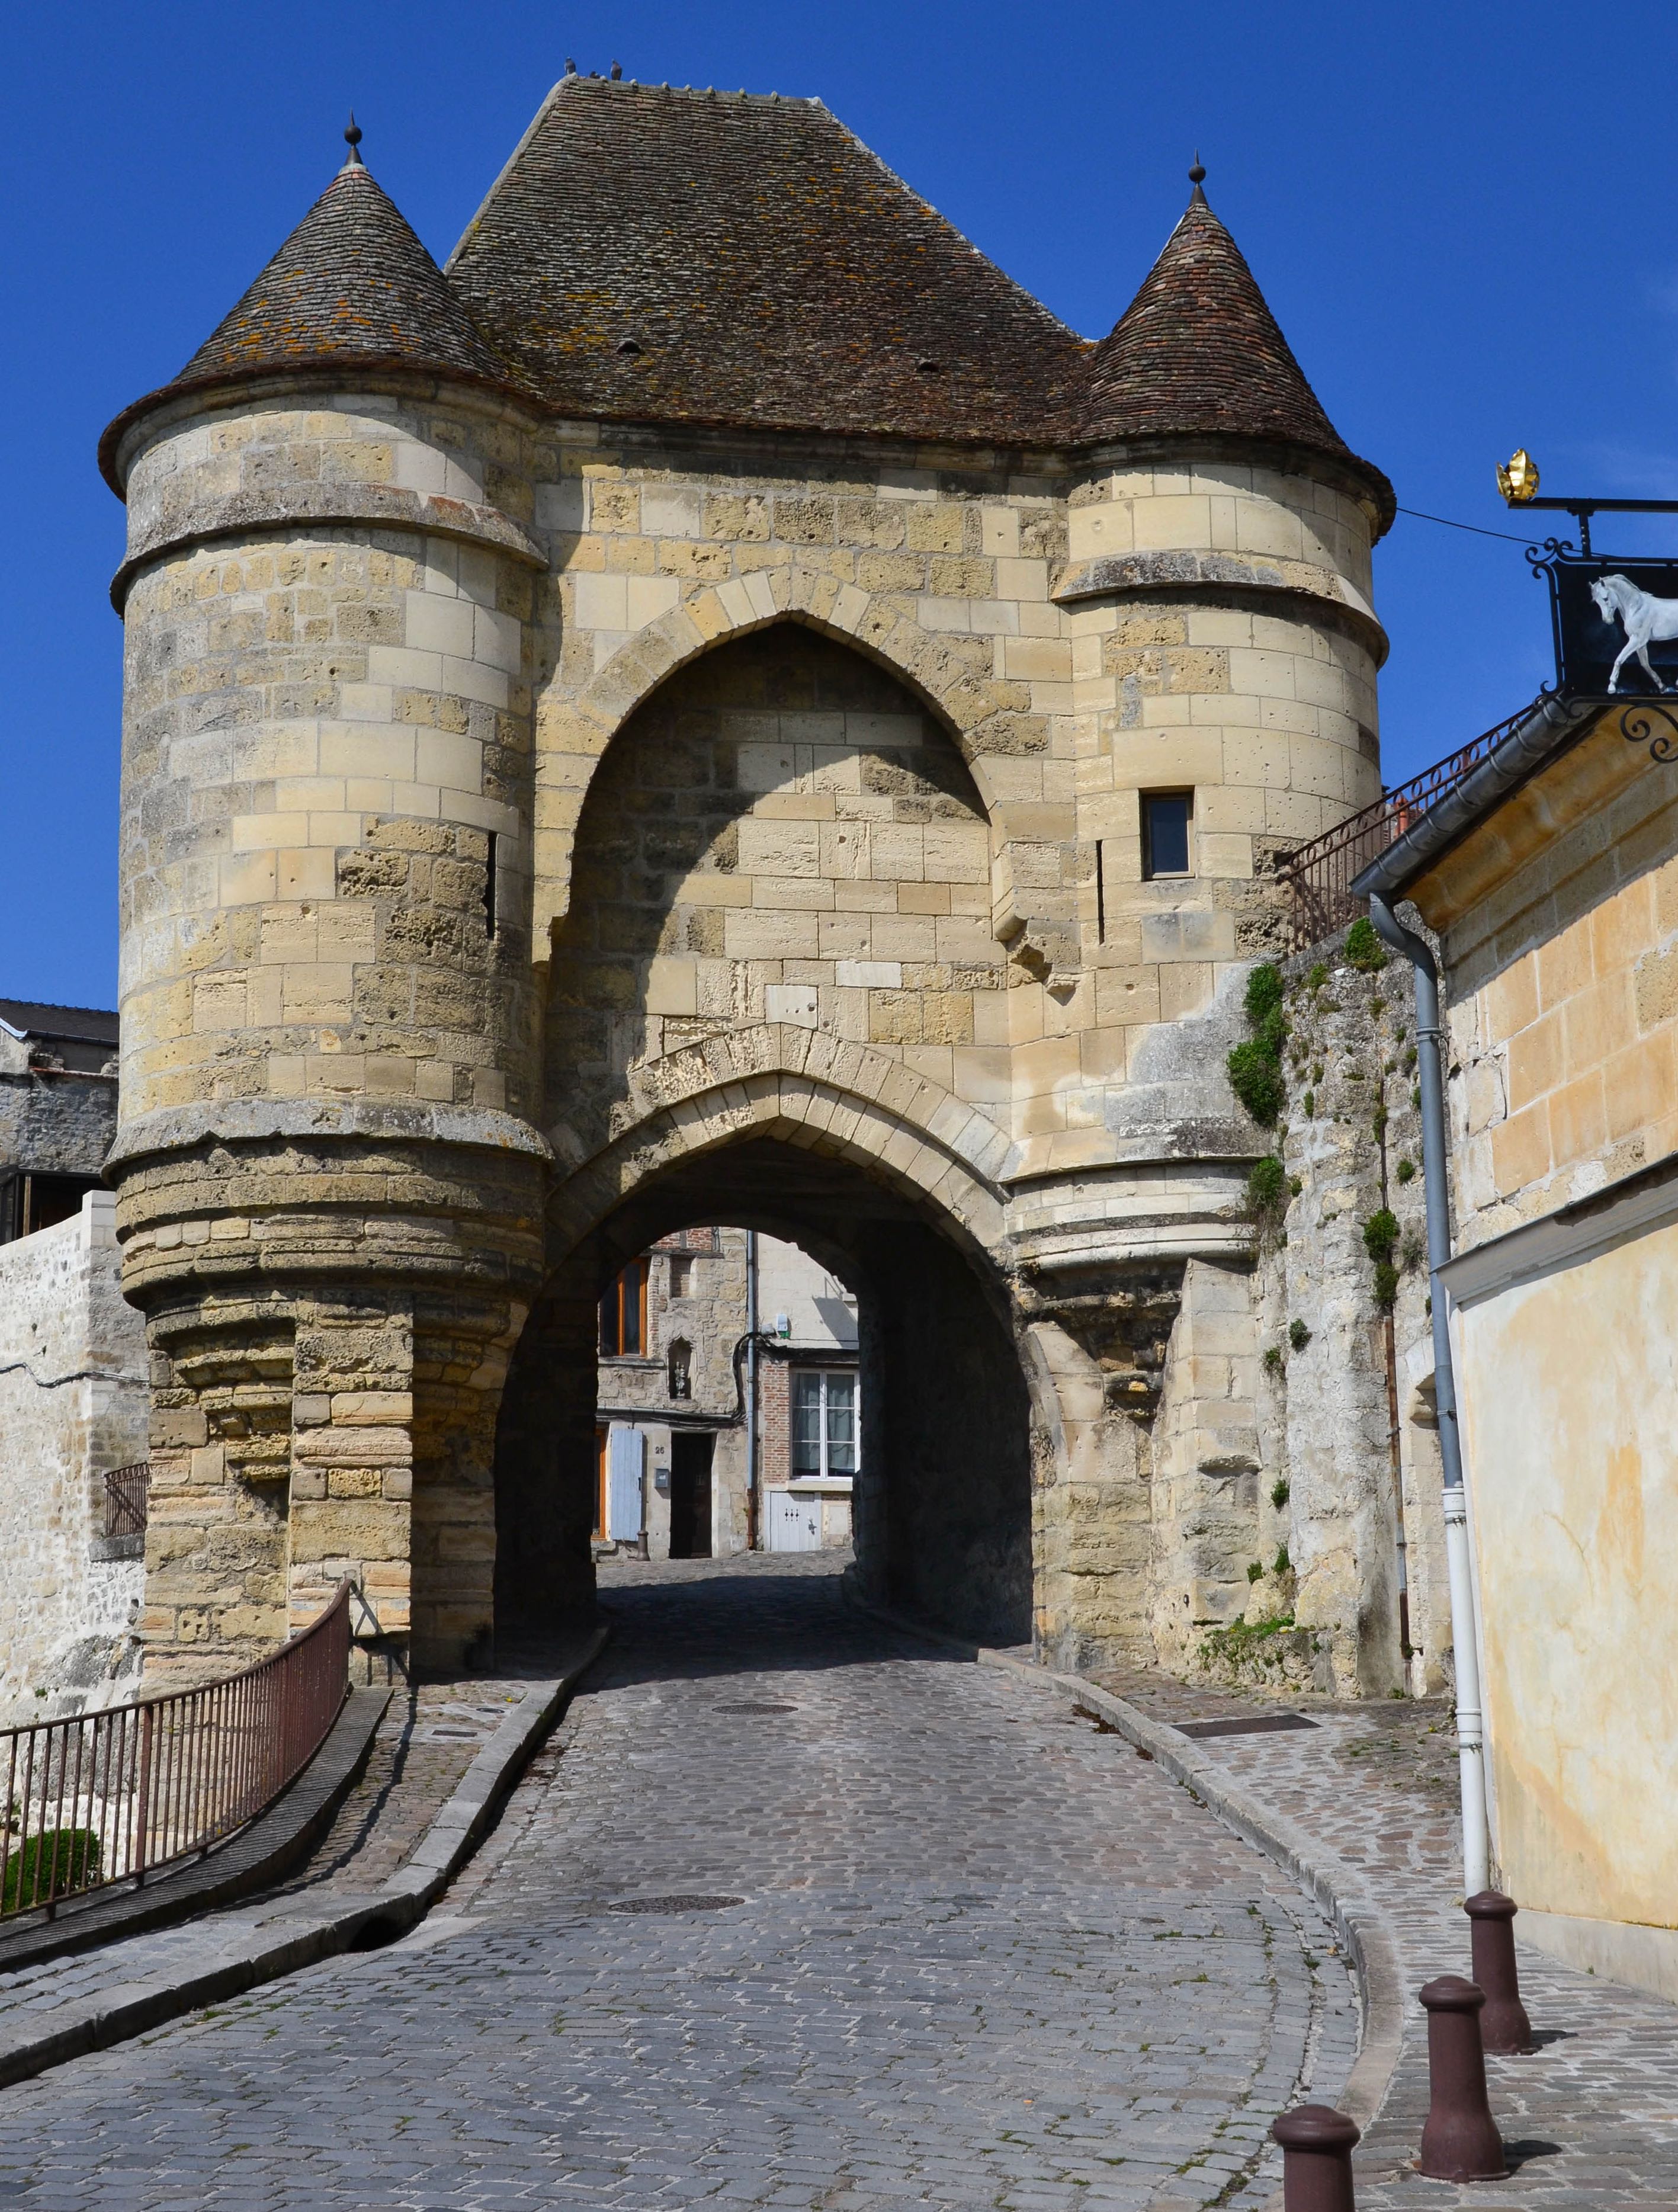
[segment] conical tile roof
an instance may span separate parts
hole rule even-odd
[[[1091,361],[1081,429],[1087,441],[1211,434],[1303,447],[1352,464],[1391,496],[1384,477],[1353,455],[1334,429],[1293,355],[1237,244],[1206,200],[1197,179],[1190,204],[1131,304]]]
[[[448,370],[505,383],[509,368],[479,332],[418,237],[353,151],[350,160],[240,299],[174,380],[177,386],[354,356]]]

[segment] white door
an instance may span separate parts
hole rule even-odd
[[[643,1434],[637,1427],[613,1423],[609,1432],[607,1449],[607,1537],[613,1540],[635,1540],[642,1534]]]
[[[820,1548],[820,1498],[797,1497],[781,1488],[771,1488],[765,1492],[769,1504],[768,1549],[776,1552],[814,1551]]]

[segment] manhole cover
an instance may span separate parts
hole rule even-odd
[[[778,1715],[795,1712],[798,1709],[793,1704],[763,1702],[737,1702],[722,1704],[716,1709],[722,1712],[733,1714],[765,1714]]]
[[[606,1909],[611,1912],[637,1914],[675,1914],[692,1911],[718,1910],[737,1906],[745,1902],[742,1897],[731,1895],[693,1893],[623,1899],[610,1904]]]

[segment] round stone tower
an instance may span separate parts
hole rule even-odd
[[[126,1295],[145,1311],[154,1357],[155,1417],[145,1624],[150,1664],[204,1666],[281,1637],[354,1574],[380,1631],[427,1660],[454,1660],[491,1625],[493,1428],[503,1370],[538,1273],[545,1145],[533,1124],[538,1042],[530,955],[530,614],[541,556],[526,534],[536,421],[515,375],[476,329],[424,248],[361,161],[352,126],[349,159],[311,212],[173,383],[131,405],[106,432],[100,460],[129,511],[128,554],[112,593],[127,626],[122,830],[121,1119],[113,1155]]]
[[[1078,1050],[1058,1079],[1059,1104],[1027,1149],[1026,1249],[1076,1331],[1079,1292],[1112,1333],[1128,1308],[1154,1344],[1156,1403],[1146,1373],[1133,1378],[1136,1412],[1147,1419],[1152,1644],[1162,1656],[1185,1656],[1206,1626],[1240,1617],[1259,1513],[1261,1352],[1246,1176],[1268,1140],[1236,1105],[1225,1075],[1228,1050],[1247,1035],[1243,997],[1252,964],[1286,945],[1279,860],[1380,793],[1375,678],[1387,644],[1371,604],[1371,550],[1395,512],[1391,486],[1341,440],[1304,375],[1232,237],[1208,205],[1197,164],[1189,204],[1131,305],[1091,356],[1067,487],[1067,564],[1051,590],[1072,634],[1082,977],[1063,1018]],[[1089,1543],[1067,1558],[1092,1589]]]

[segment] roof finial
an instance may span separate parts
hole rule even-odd
[[[1208,205],[1201,188],[1207,172],[1197,148],[1189,175],[1193,187],[1189,205]]]
[[[349,123],[343,135],[350,149],[344,166],[347,168],[365,167],[358,150],[363,134],[356,122],[352,110],[350,113]]]

